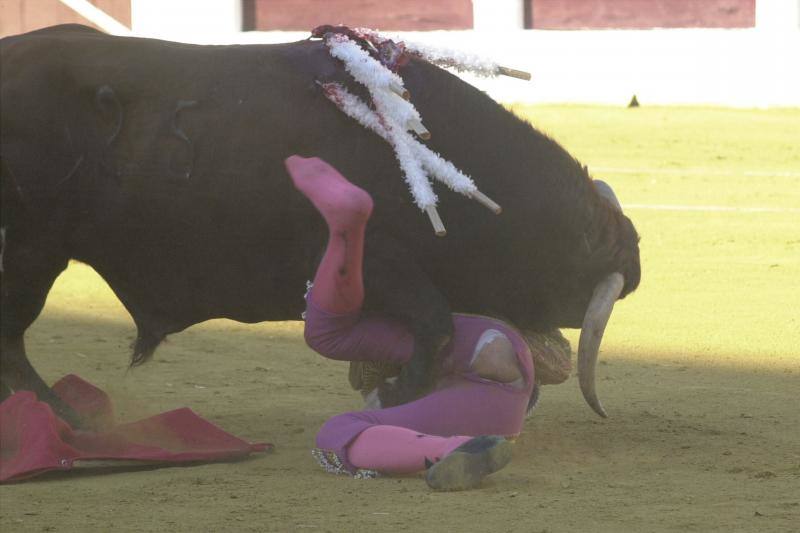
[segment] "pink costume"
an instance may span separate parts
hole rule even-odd
[[[455,314],[453,339],[441,351],[442,364],[435,391],[408,404],[384,409],[348,412],[329,418],[319,431],[314,455],[330,471],[369,475],[376,471],[388,473],[407,473],[421,470],[477,435],[513,436],[520,433],[534,386],[534,370],[529,346],[517,331],[503,322],[489,318]],[[338,360],[368,360],[404,363],[410,359],[413,349],[413,336],[403,324],[389,319],[360,317],[363,294],[361,271],[364,229],[372,207],[371,198],[321,161],[293,156],[285,161],[296,187],[308,197],[326,220],[330,231],[328,244],[307,299],[305,338],[310,347],[324,356]],[[508,338],[516,354],[522,379],[512,383],[503,383],[482,378],[471,369],[473,361],[487,339],[499,334]]]

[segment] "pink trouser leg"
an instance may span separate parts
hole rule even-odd
[[[413,339],[410,332],[401,324],[393,321],[361,318],[360,311],[364,298],[362,267],[365,228],[374,204],[369,194],[351,183],[322,159],[291,156],[284,163],[297,189],[306,196],[325,219],[329,230],[329,240],[323,257],[315,275],[313,287],[307,303],[305,337],[309,346],[326,357],[343,360],[379,360],[403,363],[412,355]]]
[[[365,429],[349,445],[347,455],[350,463],[357,468],[369,469],[391,474],[408,474],[426,469],[426,460],[430,463],[435,463],[462,444],[473,438],[469,436],[460,436],[444,437],[427,435],[402,427],[387,425],[377,425]]]
[[[512,436],[521,432],[531,387],[517,388],[485,380],[455,379],[452,385],[435,391],[415,401],[395,407],[377,410],[348,412],[332,417],[325,422],[316,437],[317,448],[333,451],[350,471],[356,470],[352,447],[365,434],[375,428],[397,427],[405,428],[413,434],[435,435],[446,438],[451,437],[490,435]],[[356,458],[361,458],[360,468],[369,468],[386,472],[400,472],[396,470],[383,470],[375,466],[389,439],[377,439],[368,438],[360,442]],[[425,448],[415,449],[412,443],[405,452],[400,445],[398,452],[401,456],[393,467],[394,459],[388,455],[384,459],[390,468],[420,466],[419,457],[426,457],[433,461],[430,455],[438,450]],[[398,442],[409,444],[408,438]],[[433,447],[437,445],[435,440],[430,442]],[[377,435],[391,434],[381,431]]]
[[[329,238],[326,250],[315,277],[312,298],[314,304],[327,313],[346,314],[360,310],[363,300],[362,262],[365,228],[374,204],[369,194],[351,183],[322,159],[291,156],[284,163],[297,189],[307,197],[324,218],[329,228]]]

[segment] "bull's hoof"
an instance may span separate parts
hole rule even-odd
[[[400,380],[394,383],[385,382],[378,387],[378,396],[382,408],[386,408],[406,404],[419,398],[425,393],[425,389],[406,385]]]
[[[435,349],[431,350],[419,349],[419,342],[416,351],[411,361],[401,367],[398,378],[393,382],[387,381],[378,387],[378,396],[384,408],[408,403],[422,397],[434,388],[440,362],[440,354],[442,349],[450,340],[449,336],[443,335],[434,343]],[[434,353],[436,357],[425,357],[425,353]]]

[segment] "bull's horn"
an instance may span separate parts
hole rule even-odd
[[[610,185],[605,182],[601,180],[593,180],[596,188],[599,194],[612,204],[612,205],[617,211],[622,212],[622,207],[616,195]]]
[[[591,408],[600,416],[606,418],[607,414],[596,395],[595,384],[595,370],[600,346],[604,332],[615,302],[621,293],[624,283],[624,278],[620,273],[614,272],[598,283],[594,290],[583,321],[579,342],[578,355],[578,368],[580,387],[584,397]]]

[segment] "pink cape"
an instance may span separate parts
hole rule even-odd
[[[129,424],[114,425],[111,402],[106,393],[74,375],[67,375],[53,386],[53,391],[94,427],[101,428],[95,431],[75,430],[56,416],[48,404],[38,401],[34,393],[25,391],[15,393],[0,404],[0,482],[14,481],[55,470],[67,470],[82,466],[128,466],[132,464],[158,464],[171,465],[190,462],[227,461],[244,458],[253,452],[270,451],[273,445],[264,443],[251,444],[228,433],[200,417],[188,408],[177,409]]]

